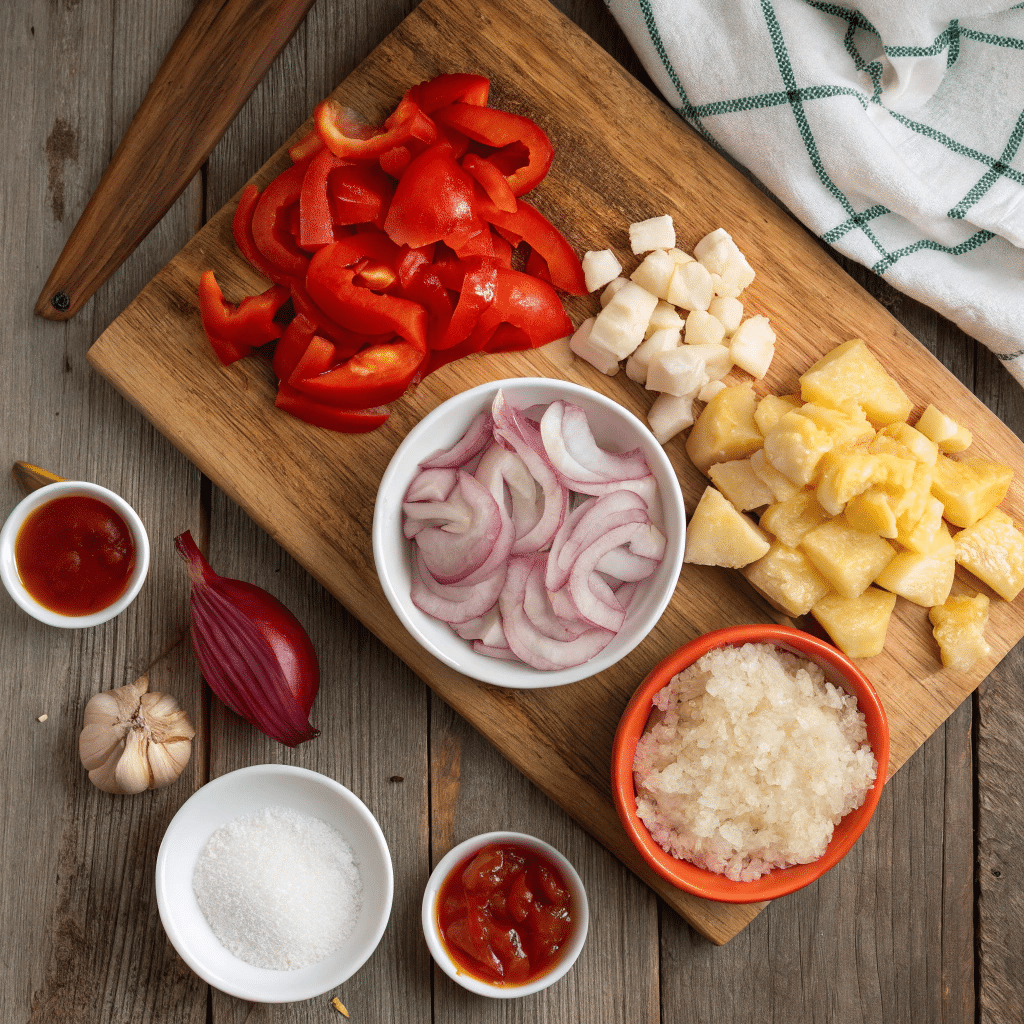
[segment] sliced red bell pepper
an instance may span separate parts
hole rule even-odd
[[[315,399],[342,408],[358,409],[386,403],[403,396],[425,360],[426,351],[407,340],[396,340],[389,343],[377,344],[361,351],[345,362],[327,371],[301,380],[294,374],[289,382],[297,389]]]
[[[287,384],[296,385],[298,381],[318,376],[327,372],[338,362],[337,351],[333,343],[324,338],[314,334],[310,339],[307,346],[287,379]]]
[[[436,111],[432,116],[441,128],[452,128],[473,140],[498,150],[513,145],[525,147],[525,159],[522,165],[507,175],[510,188],[517,197],[525,194],[542,180],[549,170],[553,157],[553,147],[546,133],[532,119],[506,111],[460,103],[454,103]]]
[[[445,287],[431,264],[425,264],[407,281],[403,282],[402,292],[405,297],[419,303],[427,310],[428,316],[427,339],[428,351],[433,350],[439,343],[448,328],[455,306],[449,289]]]
[[[236,244],[250,265],[265,277],[278,283],[284,283],[285,276],[263,256],[256,245],[252,232],[252,216],[260,195],[258,187],[249,183],[242,192],[232,221],[232,233]]]
[[[407,94],[411,94],[425,114],[430,115],[441,108],[457,102],[486,107],[488,101],[490,80],[483,76],[465,73],[450,73],[441,75],[412,87]]]
[[[288,147],[289,157],[296,163],[315,154],[320,150],[324,148],[324,144],[314,128]]]
[[[497,208],[505,212],[515,212],[517,200],[504,174],[494,163],[476,153],[468,152],[462,158],[461,165],[482,187],[490,200]]]
[[[468,270],[464,273],[459,291],[459,298],[445,333],[432,347],[436,349],[446,349],[465,341],[473,331],[482,314],[495,300],[497,290],[499,265],[495,260],[481,260],[480,265]]]
[[[318,401],[286,384],[281,384],[274,403],[278,408],[314,426],[345,433],[364,433],[376,429],[386,421],[389,414],[385,408],[373,408],[346,410]]]
[[[340,105],[330,97],[321,102],[314,111],[314,122],[319,135],[327,147],[339,157],[352,160],[376,160],[383,153],[414,138],[431,144],[437,137],[436,127],[431,119],[423,113],[416,101],[407,94],[385,122],[385,127],[366,137],[359,137],[363,132],[358,130]]]
[[[390,330],[368,334],[337,323],[309,294],[304,284],[292,283],[291,288],[292,301],[297,314],[302,313],[315,324],[317,333],[334,343],[340,359],[348,358],[367,345],[377,343],[391,338],[395,332]]]
[[[309,261],[309,256],[297,247],[288,222],[293,204],[297,208],[301,193],[302,184],[308,164],[304,161],[293,165],[277,176],[261,194],[253,212],[252,231],[254,242],[265,260],[281,275],[301,278],[305,274]]]
[[[373,223],[378,229],[382,228],[385,216],[394,192],[394,185],[386,173],[371,163],[353,164],[342,161],[342,165],[330,172],[327,187],[335,225],[343,225]]]
[[[571,334],[574,328],[554,288],[546,282],[523,272],[499,268],[493,301],[483,309],[472,332],[467,339],[467,344],[490,350],[490,342],[500,325],[508,325],[524,333],[532,349]],[[498,338],[508,338],[511,331],[503,330]]]
[[[225,366],[247,355],[255,348],[280,337],[285,328],[273,320],[275,316],[290,296],[289,288],[275,284],[259,295],[246,298],[237,306],[225,300],[212,270],[202,273],[198,290],[200,313],[205,332],[220,362]]]
[[[298,245],[304,249],[314,250],[335,241],[334,230],[335,220],[328,193],[328,178],[332,170],[344,166],[345,162],[326,148],[322,148],[309,161],[300,187],[299,210],[299,230]]]
[[[272,361],[273,369],[278,381],[287,381],[316,333],[317,325],[308,317],[301,313],[296,313],[275,346]]]

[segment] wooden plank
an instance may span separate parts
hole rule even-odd
[[[705,933],[723,942],[749,921],[757,908],[718,906],[691,899],[649,876],[624,838],[608,801],[607,754],[619,711],[645,671],[679,642],[721,624],[768,617],[769,611],[744,593],[733,574],[687,566],[669,613],[640,648],[612,670],[574,687],[509,695],[467,681],[425,655],[402,630],[380,592],[369,554],[368,534],[376,483],[397,443],[415,421],[454,391],[484,380],[535,373],[579,380],[642,413],[648,401],[642,390],[562,359],[556,350],[464,361],[433,376],[399,404],[385,429],[360,437],[326,436],[280,417],[270,405],[272,382],[267,365],[249,359],[222,371],[213,361],[200,330],[192,296],[201,270],[214,265],[231,297],[259,285],[230,244],[229,205],[162,271],[89,352],[94,365],[419,674],[516,764]],[[658,211],[675,213],[682,245],[689,248],[706,230],[725,222],[761,274],[745,295],[748,311],[769,314],[781,338],[767,387],[791,391],[797,375],[814,357],[852,334],[864,334],[920,408],[936,393],[955,394],[958,413],[975,434],[977,451],[1021,467],[1021,443],[873,299],[833,264],[817,244],[699,140],[600,50],[541,0],[483,15],[460,0],[428,0],[336,90],[342,102],[380,119],[407,84],[444,69],[470,66],[493,77],[495,103],[534,111],[553,137],[560,159],[535,199],[581,250],[607,244],[617,226]],[[1024,631],[1016,606],[994,602],[990,626],[993,655],[964,676],[940,669],[922,610],[904,604],[892,623],[888,650],[865,666],[878,685],[892,721],[894,771],[957,706]],[[585,715],[593,722],[593,746],[580,751],[558,724]],[[703,486],[676,442],[670,451],[691,504]],[[281,151],[256,176],[264,182],[287,162]],[[627,124],[605,101],[616,94],[632,119]],[[1023,509],[1016,486],[1005,505],[1019,520]],[[580,318],[589,299],[570,304]],[[691,169],[682,182],[675,173],[677,166]],[[763,269],[785,266],[785,276]],[[174,344],[153,343],[171,334]],[[572,95],[572,104],[552,100]]]

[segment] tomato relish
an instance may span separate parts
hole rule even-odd
[[[106,503],[92,496],[72,495],[53,499],[30,513],[15,538],[15,560],[22,583],[35,600],[50,611],[67,616],[89,615],[112,605],[126,590],[135,565],[135,547],[130,529],[120,515]]]
[[[497,843],[486,846],[457,864],[441,885],[436,903],[437,920],[447,952],[458,969],[492,985],[511,986],[529,983],[554,968],[573,928],[571,893],[556,865],[542,853],[517,843]]]

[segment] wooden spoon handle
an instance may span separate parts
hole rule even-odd
[[[12,474],[25,493],[27,494],[51,483],[60,482],[65,479],[56,475],[45,469],[23,461],[16,461],[12,468]]]
[[[200,0],[172,47],[52,271],[35,307],[36,314],[49,319],[64,320],[72,316],[128,257],[179,196],[312,6],[313,0]]]

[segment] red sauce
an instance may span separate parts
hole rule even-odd
[[[135,549],[130,530],[120,515],[104,502],[89,496],[65,496],[51,500],[29,514],[15,538],[15,558],[22,583],[34,599],[50,611],[67,616],[88,615],[108,607],[124,593],[135,566]]]
[[[459,863],[442,883],[436,902],[436,914],[447,952],[460,970],[488,983],[506,986],[526,984],[554,968],[572,931],[572,903],[569,889],[557,867],[544,855],[523,845],[503,843],[488,845]]]

